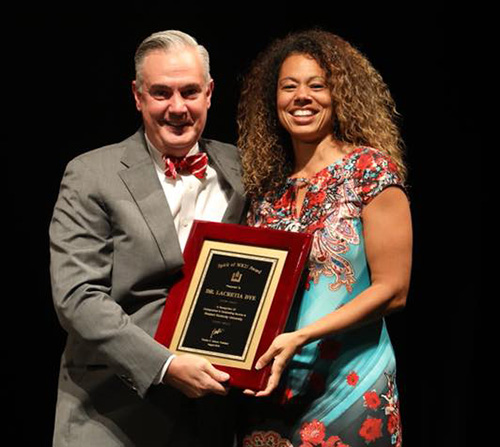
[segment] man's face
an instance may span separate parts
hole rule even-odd
[[[139,92],[139,86],[133,81],[133,90],[137,109],[141,112],[147,136],[153,145],[164,154],[179,156],[187,154],[200,138],[206,124],[207,112],[210,107],[213,88],[213,81],[206,81],[200,55],[194,48],[186,47],[167,51],[155,50],[146,55],[142,67],[142,87]]]

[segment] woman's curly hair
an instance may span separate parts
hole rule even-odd
[[[329,32],[314,29],[290,34],[276,41],[257,57],[245,78],[238,107],[238,146],[241,152],[244,173],[243,180],[247,194],[251,196],[263,195],[281,186],[292,171],[294,160],[290,137],[280,124],[276,108],[276,92],[279,73],[282,63],[290,54],[306,54],[314,58],[326,74],[332,98],[333,110],[333,120],[332,125],[334,136],[338,141],[353,145],[374,147],[389,154],[398,167],[402,178],[406,179],[406,170],[403,160],[403,144],[397,123],[398,116],[393,99],[381,76],[361,53],[343,39]]]

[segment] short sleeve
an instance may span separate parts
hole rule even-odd
[[[367,205],[370,201],[387,188],[393,186],[399,187],[405,191],[404,183],[393,160],[386,154],[371,148],[366,148],[355,157],[353,167],[353,177],[355,185],[355,189],[363,204]]]

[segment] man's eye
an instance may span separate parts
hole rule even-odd
[[[182,92],[182,96],[185,98],[190,99],[196,98],[200,92],[199,89],[193,88],[191,89],[189,89]]]
[[[149,93],[153,98],[158,99],[168,99],[171,95],[170,91],[165,89],[160,88],[150,89]]]

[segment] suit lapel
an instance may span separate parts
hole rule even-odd
[[[134,135],[124,142],[126,148],[121,161],[124,168],[119,175],[135,201],[155,240],[166,265],[168,271],[178,270],[185,263],[178,239],[173,218],[162,188],[157,176],[153,162],[147,148],[142,128]],[[229,203],[223,218],[223,222],[240,223],[245,207],[244,190],[241,182],[240,167],[233,147],[228,148],[224,144],[207,140],[200,140],[200,146],[208,153],[211,166],[217,171],[221,178],[229,187]]]
[[[140,210],[156,242],[164,260],[168,271],[179,269],[184,263],[182,252],[179,243],[172,215],[156,173],[153,162],[148,152],[142,131],[138,131],[135,135],[125,142],[127,146],[121,161],[125,168],[119,174]]]

